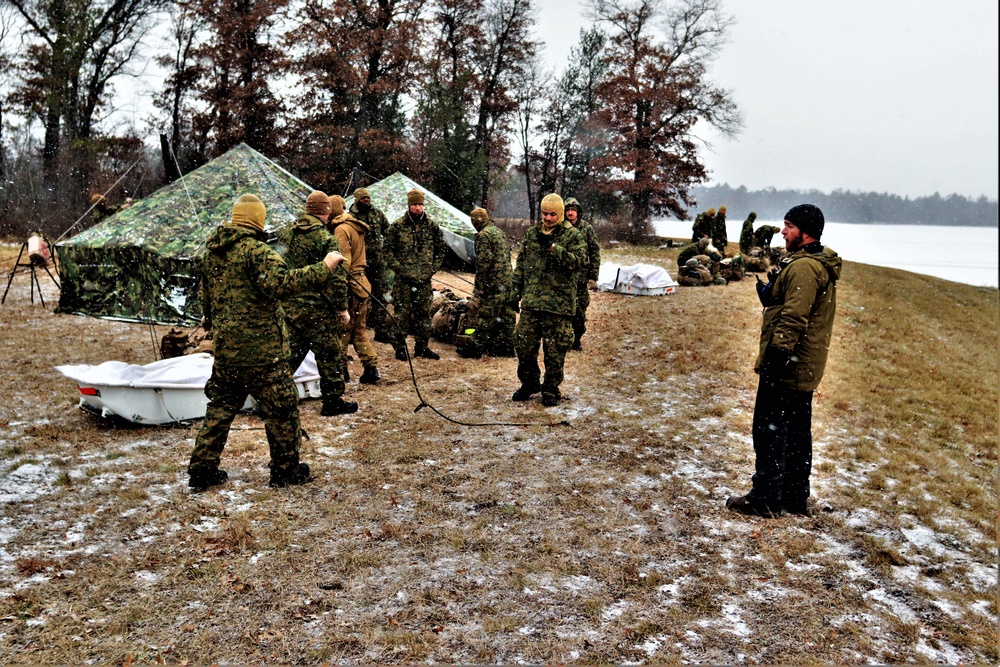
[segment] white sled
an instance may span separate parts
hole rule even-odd
[[[598,280],[598,288],[602,291],[618,293],[633,296],[657,296],[676,292],[678,285],[663,268],[648,264],[637,264],[629,266],[622,266],[609,262],[601,265]]]
[[[79,407],[104,417],[117,416],[133,423],[159,425],[204,418],[208,401],[203,389],[211,374],[213,358],[211,354],[202,353],[158,361],[144,366],[111,361],[96,366],[86,365],[67,365],[55,367],[61,374],[77,382],[81,396]],[[310,352],[294,375],[299,398],[320,398],[319,379],[314,356]],[[249,396],[243,409],[250,410],[256,405],[253,398]]]

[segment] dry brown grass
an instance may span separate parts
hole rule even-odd
[[[303,402],[304,454],[318,478],[292,490],[267,488],[267,447],[259,419],[239,416],[222,461],[232,481],[204,494],[189,494],[184,471],[195,429],[123,427],[79,412],[75,387],[51,368],[59,363],[152,362],[149,330],[140,326],[53,314],[29,302],[26,279],[20,275],[0,314],[0,388],[0,652],[5,663],[418,662],[896,663],[959,662],[989,664],[997,662],[996,471],[998,402],[997,293],[912,274],[848,263],[845,268],[834,349],[815,404],[815,495],[832,510],[814,518],[748,519],[723,510],[725,495],[746,490],[754,463],[749,431],[756,378],[751,371],[760,317],[751,281],[648,299],[594,294],[585,352],[568,357],[563,403],[553,410],[508,401],[516,384],[513,359],[462,360],[443,344],[441,362],[415,361],[422,394],[444,413],[466,421],[569,422],[570,427],[461,427],[421,410],[403,367],[383,345],[382,385],[348,387],[362,411],[343,419],[321,418],[317,401]],[[658,263],[673,271],[676,250],[618,247],[605,251],[606,260]],[[0,258],[6,276],[14,254],[4,246]]]

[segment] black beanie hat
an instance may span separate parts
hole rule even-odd
[[[824,229],[825,221],[822,211],[816,206],[809,204],[801,204],[792,208],[785,214],[784,219],[800,229],[803,233],[807,234],[813,238],[819,240]]]

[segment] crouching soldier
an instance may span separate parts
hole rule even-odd
[[[474,242],[476,271],[474,293],[479,303],[472,337],[469,345],[456,347],[456,353],[465,358],[480,358],[484,352],[493,356],[514,357],[513,332],[516,316],[509,304],[512,284],[511,251],[505,234],[492,223],[485,208],[476,208],[470,213],[471,221],[477,232]]]
[[[337,271],[327,282],[325,290],[296,294],[283,301],[290,346],[290,368],[293,375],[311,348],[316,359],[322,397],[321,416],[331,416],[357,412],[357,402],[342,400],[345,390],[339,328],[345,328],[349,322],[346,277],[342,271]],[[331,211],[331,198],[321,191],[315,191],[307,197],[305,213],[282,239],[286,244],[285,262],[291,268],[301,268],[321,260],[328,252],[340,252],[340,244],[325,227]]]
[[[247,395],[254,396],[263,415],[270,452],[270,486],[284,486],[304,483],[309,480],[309,466],[300,462],[300,428],[297,391],[289,367],[289,350],[284,330],[280,300],[305,291],[325,290],[332,273],[344,259],[338,252],[327,253],[320,262],[298,269],[289,269],[280,256],[265,243],[265,206],[258,197],[248,194],[239,198],[233,206],[231,220],[215,230],[208,240],[200,289],[204,315],[204,328],[214,333],[215,356],[212,374],[204,389],[209,401],[188,468],[190,488],[200,490],[224,483],[229,477],[219,464],[232,421],[245,403]]]
[[[556,406],[561,396],[559,387],[563,379],[563,368],[565,357],[574,340],[572,319],[576,311],[576,293],[578,274],[585,267],[588,260],[586,243],[581,233],[564,219],[564,204],[560,196],[551,193],[541,201],[542,221],[527,231],[514,269],[511,306],[522,313],[515,329],[515,348],[518,358],[517,374],[522,386],[512,394],[512,401],[526,401],[541,390],[543,406]],[[543,346],[545,375],[543,383],[538,363],[538,351]]]

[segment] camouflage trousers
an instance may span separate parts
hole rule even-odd
[[[392,296],[394,309],[394,317],[399,327],[399,331],[394,330],[392,335],[394,348],[398,350],[405,347],[405,336],[412,334],[418,347],[426,347],[430,337],[431,329],[430,307],[433,299],[433,291],[429,280],[424,282],[414,282],[402,280],[398,276],[393,284]]]
[[[315,312],[303,314],[295,318],[286,317],[286,326],[288,330],[291,354],[289,362],[290,370],[293,376],[311,348],[315,357],[320,378],[320,389],[324,398],[342,396],[345,392],[340,336],[336,314],[331,312]]]
[[[563,379],[563,369],[565,357],[573,342],[572,317],[539,311],[525,310],[521,314],[514,332],[514,344],[518,359],[517,374],[522,386],[534,387],[540,384],[543,397],[548,396],[560,397],[559,386]],[[540,382],[541,374],[538,362],[538,353],[541,346],[543,350],[543,358],[545,369],[544,381]]]
[[[590,295],[587,286],[587,282],[578,283],[577,289],[576,310],[572,320],[574,333],[574,345],[579,345],[582,337],[586,331],[586,318],[587,312],[590,302]]]
[[[384,307],[384,294],[389,290],[384,280],[384,271],[378,270],[373,270],[369,273],[366,269],[366,276],[368,277],[371,287],[371,298],[367,321],[367,325],[377,332],[391,331],[392,326],[388,318],[388,314]],[[381,306],[374,303],[374,300],[378,300]],[[369,257],[369,269],[371,269],[371,262]]]
[[[516,316],[512,308],[508,304],[506,295],[491,295],[480,298],[472,341],[475,347],[488,354],[496,352],[509,355],[514,348],[513,337]]]
[[[350,321],[347,331],[343,332],[340,337],[341,352],[346,359],[348,352],[349,346],[353,345],[359,359],[364,367],[375,366],[378,359],[377,353],[368,337],[367,328],[369,313],[370,299],[366,297],[361,297],[351,293],[349,297],[349,307]]]
[[[204,390],[209,400],[203,424],[197,436],[187,472],[194,475],[217,469],[227,440],[231,424],[250,394],[254,397],[263,415],[270,453],[272,474],[290,474],[298,468],[301,435],[298,406],[298,394],[287,363],[283,361],[263,366],[224,368],[216,364]]]

